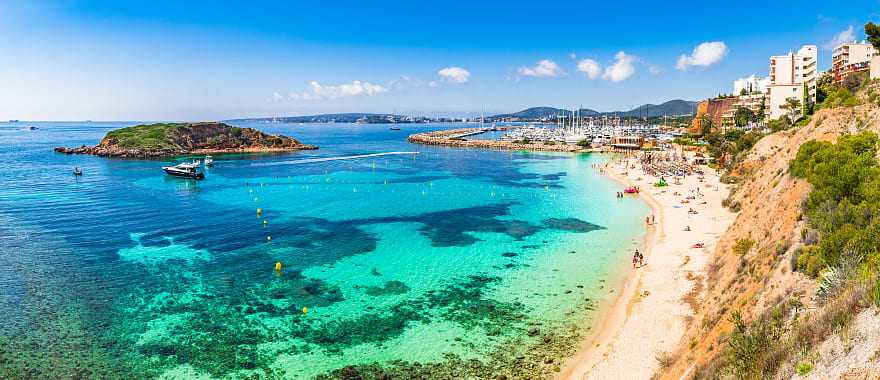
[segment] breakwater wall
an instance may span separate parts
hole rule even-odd
[[[460,138],[460,137],[478,134],[483,132],[484,130],[480,128],[461,128],[456,129],[436,131],[413,134],[408,137],[408,142],[430,145],[440,145],[473,148],[477,148],[507,150],[523,150],[546,151],[569,152],[575,153],[582,152],[602,152],[607,150],[602,149],[584,148],[579,146],[562,143],[549,144],[544,142],[539,142],[525,143],[510,141],[484,140],[473,139],[469,140]]]

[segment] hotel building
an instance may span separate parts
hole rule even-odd
[[[833,83],[839,83],[849,75],[853,73],[865,71],[869,69],[872,57],[876,55],[876,51],[872,45],[865,42],[859,43],[854,42],[850,43],[845,43],[835,47],[832,53],[832,67]]]
[[[788,113],[782,107],[790,97],[800,100],[803,107],[804,87],[806,86],[808,94],[808,102],[815,102],[818,76],[817,63],[818,57],[816,45],[805,45],[795,53],[790,52],[786,55],[770,56],[770,83],[767,87],[767,115],[769,119],[776,119]]]

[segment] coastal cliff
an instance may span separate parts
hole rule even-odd
[[[69,148],[63,147],[54,148],[56,152],[68,154],[86,154],[110,157],[163,157],[190,154],[281,152],[318,149],[316,146],[303,144],[295,139],[280,135],[269,135],[252,128],[241,128],[218,122],[199,122],[197,123],[164,123],[140,125],[114,130],[106,134],[98,145]]]
[[[569,152],[586,152],[597,151],[593,149],[561,143],[550,144],[542,142],[524,142],[508,141],[464,139],[455,136],[460,136],[473,135],[483,130],[479,128],[460,128],[458,129],[444,130],[413,134],[408,137],[408,142],[430,145],[440,145],[471,148],[510,150],[525,150],[546,151]]]
[[[867,131],[880,132],[880,116],[876,84],[860,92],[862,105],[854,107],[831,107],[818,111],[807,124],[764,136],[728,174],[738,184],[723,204],[739,214],[719,241],[695,289],[696,302],[692,302],[693,312],[677,351],[658,353],[659,371],[657,378],[673,379],[762,378],[880,378],[880,331],[878,324],[877,289],[876,281],[869,262],[815,263],[816,254],[841,237],[824,232],[830,228],[840,228],[820,223],[816,213],[809,208],[815,183],[792,172],[792,162],[804,159],[815,144],[831,144]],[[853,198],[839,202],[823,202],[819,214],[834,215],[835,210],[848,205]],[[841,257],[850,254],[852,246],[836,251]],[[835,216],[837,224],[860,223]],[[830,150],[839,152],[845,148],[831,146]],[[820,197],[829,190],[820,189]],[[847,269],[858,264],[858,270]]]

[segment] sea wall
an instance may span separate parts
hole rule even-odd
[[[483,148],[505,150],[524,150],[545,151],[568,152],[578,153],[579,152],[595,152],[608,151],[604,149],[584,148],[580,146],[560,143],[552,144],[547,144],[542,142],[530,143],[523,143],[508,141],[464,139],[454,137],[458,136],[472,134],[482,131],[480,128],[460,128],[458,129],[444,130],[413,134],[408,137],[408,142],[430,145],[440,145],[473,148]]]

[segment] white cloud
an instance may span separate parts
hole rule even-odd
[[[430,81],[428,84],[429,87],[434,88],[439,87],[439,83],[435,81]]]
[[[615,82],[626,80],[635,73],[635,68],[633,64],[636,61],[637,57],[625,54],[622,50],[615,55],[615,62],[613,65],[606,67],[602,78],[608,80]]]
[[[701,66],[706,67],[719,62],[727,55],[728,49],[725,43],[721,41],[717,41],[713,42],[704,42],[695,47],[691,55],[681,55],[678,59],[676,66],[677,70],[687,70],[688,67],[693,66]]]
[[[315,100],[334,99],[339,98],[357,96],[370,96],[384,93],[388,91],[384,86],[356,80],[351,83],[332,86],[328,85],[322,85],[316,81],[310,82],[311,90],[300,94],[292,93],[288,97],[292,99]]]
[[[437,73],[446,81],[456,83],[464,83],[468,81],[470,76],[470,72],[463,68],[459,67],[449,67],[441,69]]]
[[[284,98],[284,96],[278,92],[274,92],[272,95],[274,100],[277,101],[283,100]]]
[[[649,73],[653,75],[657,75],[661,73],[662,72],[661,68],[658,67],[654,65],[648,65],[648,69]]]
[[[831,40],[826,43],[824,47],[829,50],[833,49],[841,44],[851,42],[856,40],[854,28],[851,24],[846,30],[842,31],[834,36]]]
[[[601,73],[601,65],[597,61],[590,59],[582,59],[577,64],[577,71],[584,73],[589,79],[595,79],[599,77]]]
[[[517,71],[519,75],[535,77],[557,77],[565,75],[565,72],[552,60],[545,59],[538,62],[538,64],[534,67],[520,67]]]

